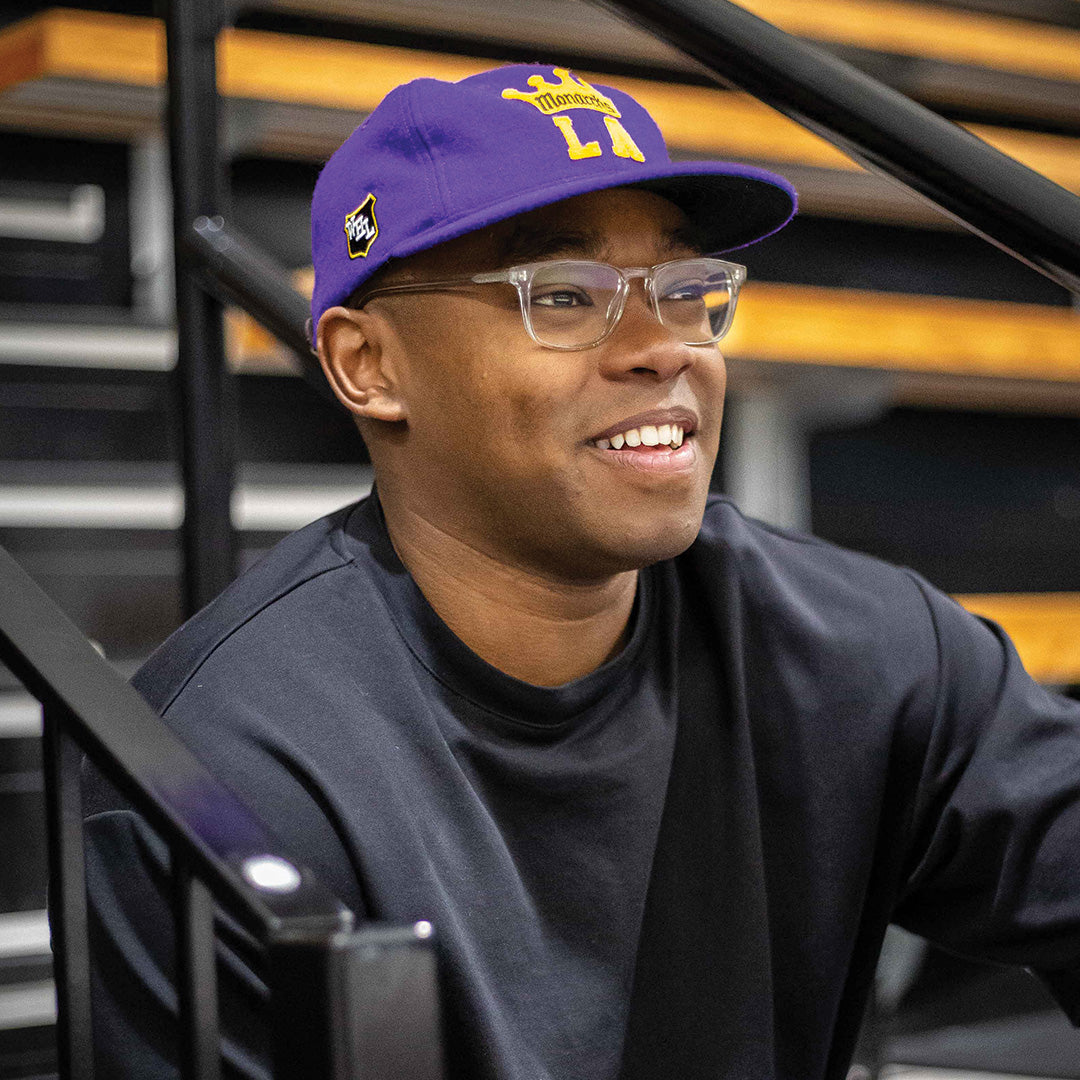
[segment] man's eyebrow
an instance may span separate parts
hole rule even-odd
[[[669,252],[674,252],[681,249],[689,249],[697,254],[704,254],[704,247],[699,229],[687,221],[669,232],[666,238],[666,247]]]
[[[595,258],[599,255],[602,246],[600,237],[597,233],[583,230],[540,230],[519,226],[510,233],[502,247],[499,260],[503,266],[536,261],[558,255],[574,255],[578,257]]]
[[[601,233],[583,230],[541,230],[518,226],[507,237],[500,250],[500,265],[505,266],[531,262],[558,256],[574,256],[580,258],[599,259],[603,256],[605,247]],[[687,222],[669,231],[663,238],[664,250],[674,254],[689,250],[700,255],[704,250],[699,230]]]

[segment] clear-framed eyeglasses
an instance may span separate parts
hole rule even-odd
[[[551,260],[510,267],[504,270],[451,277],[437,281],[405,283],[358,291],[348,304],[359,308],[376,297],[408,293],[419,293],[498,283],[511,284],[517,291],[524,326],[531,339],[543,347],[560,350],[583,350],[599,344],[613,332],[623,313],[633,278],[642,278],[650,308],[658,321],[687,345],[710,345],[722,339],[731,326],[739,290],[746,278],[746,267],[712,257],[674,259],[651,267],[615,267],[604,263],[580,260]]]

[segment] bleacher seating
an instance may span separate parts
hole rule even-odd
[[[504,0],[496,10],[472,0],[271,0],[220,37],[219,63],[236,217],[245,230],[304,280],[307,195],[320,162],[392,85],[420,75],[457,79],[500,60],[545,55],[631,91],[655,114],[677,156],[728,156],[786,171],[803,193],[803,215],[789,231],[744,254],[752,275],[725,351],[730,361],[731,421],[717,484],[738,491],[757,513],[777,508],[752,499],[763,486],[780,495],[779,517],[922,568],[973,610],[1003,623],[1035,677],[1056,686],[1080,686],[1080,602],[1075,555],[1080,522],[1080,309],[1064,290],[959,230],[949,218],[739,91],[716,88],[682,55],[582,0]],[[171,260],[161,119],[165,73],[163,28],[141,4],[107,4],[126,13],[46,7],[0,28],[0,543],[9,548],[123,671],[130,671],[181,619],[175,532],[181,513],[169,379],[176,347],[169,314]],[[950,2],[902,0],[739,0],[749,10],[826,48],[956,120],[993,145],[1080,194],[1080,1]],[[367,491],[371,473],[348,421],[296,379],[291,358],[243,317],[232,317],[229,358],[238,378],[240,485],[233,512],[247,562],[285,532]],[[48,992],[43,943],[44,861],[36,713],[0,670],[0,863],[18,867],[0,889],[0,1075],[34,1076],[48,1068]],[[969,439],[1013,438],[1023,426],[1008,478],[968,454]],[[879,540],[897,520],[934,532],[935,557],[918,548],[899,555]],[[853,464],[878,481],[853,522],[845,501]],[[1003,533],[1027,531],[1028,555],[1001,557],[982,518]],[[1019,1011],[1044,1008],[1036,991],[996,982]],[[934,443],[912,448],[909,420],[933,416]],[[934,471],[935,502],[920,502],[924,465]],[[796,477],[767,472],[779,445]],[[1047,1045],[1067,1037],[1051,1025]]]

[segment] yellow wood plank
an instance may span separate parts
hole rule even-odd
[[[428,77],[454,81],[490,68],[493,62],[388,46],[378,46],[249,30],[229,30],[219,39],[220,85],[223,92],[232,96],[326,106],[368,112],[394,87],[413,78]]]
[[[956,596],[958,600],[968,611],[999,623],[1013,640],[1028,672],[1040,682],[1056,684],[1080,684],[1080,592],[1063,592],[1039,594],[993,594]]]
[[[904,0],[747,0],[736,0],[752,12],[790,32],[827,42],[1080,82],[1080,31]],[[75,71],[90,65],[100,72],[102,58],[116,66],[130,63],[141,69],[146,82],[163,69],[163,49],[154,39],[160,28],[149,28],[150,19],[56,8],[29,21],[46,20],[54,29],[63,24],[75,28],[86,48],[65,48],[60,58]],[[459,78],[476,68],[476,61],[442,57],[442,73],[433,76]],[[306,74],[317,83],[332,83],[335,64],[332,55],[327,53],[328,71],[303,66],[299,78]],[[123,21],[129,42],[102,54],[97,49]],[[377,65],[364,81],[376,87],[381,76]],[[296,42],[345,45],[297,37]]]
[[[220,83],[223,93],[236,97],[369,112],[392,87],[417,76],[455,80],[488,68],[490,61],[421,51],[248,30],[229,30],[219,38]],[[652,112],[670,145],[682,152],[841,169],[857,168],[844,154],[824,140],[748,96],[700,87],[586,73],[586,77],[616,85],[634,95]],[[152,86],[164,80],[164,38],[160,22],[149,18],[54,9],[0,32],[0,90],[34,78],[62,78]],[[1059,136],[974,125],[974,133],[1070,190],[1080,192],[1080,140]]]
[[[40,15],[0,30],[0,89],[39,77],[47,67],[44,51],[46,35],[42,25],[47,15]]]
[[[809,38],[868,49],[1022,73],[1052,79],[1080,81],[1080,31],[1015,19],[902,0],[735,0],[741,6],[790,33]]]
[[[722,349],[733,358],[875,368],[967,376],[1080,382],[1080,313],[1070,309],[1023,304],[843,290],[750,282],[741,297],[735,323]]]
[[[29,21],[35,28],[41,42],[41,56],[45,68],[39,74],[65,78],[146,86],[163,85],[166,69],[164,28],[159,20],[143,17],[56,8],[42,13]],[[9,72],[4,72],[0,77],[0,88],[10,84]]]

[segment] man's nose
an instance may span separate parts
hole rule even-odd
[[[612,377],[643,376],[662,381],[673,379],[702,359],[716,352],[716,346],[690,346],[683,343],[678,333],[663,325],[659,320],[640,281],[634,281],[631,286],[620,320],[609,339],[603,344],[604,354],[601,367]]]

